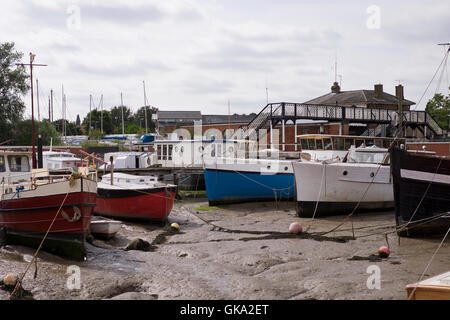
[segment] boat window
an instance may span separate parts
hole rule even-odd
[[[354,146],[354,139],[350,139],[346,138],[345,141],[345,150],[351,149],[350,148],[353,144]]]
[[[163,145],[163,160],[167,160],[167,149],[168,145]]]
[[[344,138],[335,137],[333,140],[334,148],[334,150],[341,150],[341,151],[345,150],[344,147]]]
[[[384,160],[386,156],[386,153],[382,152],[364,152],[358,151],[351,155],[352,161],[352,162],[365,163],[372,163],[376,164],[383,163]]]
[[[372,139],[367,139],[366,138],[365,143],[367,147],[374,145],[374,140]]]
[[[364,140],[360,139],[356,139],[355,146],[356,147],[360,147],[364,142]]]
[[[308,139],[308,144],[309,150],[315,150],[316,148],[315,139]]]
[[[316,139],[316,145],[317,149],[322,150],[323,150],[323,143],[322,139]]]
[[[325,138],[323,139],[324,143],[324,149],[327,150],[332,150],[332,146],[331,139],[329,138]]]
[[[168,145],[168,160],[172,160],[172,153],[173,145]]]
[[[5,172],[6,170],[4,156],[0,156],[0,172]]]
[[[383,146],[382,141],[377,139],[375,141],[375,145],[380,148],[384,147]]]
[[[301,146],[302,150],[307,150],[308,148],[308,144],[306,139],[301,139]]]
[[[221,144],[217,144],[217,153],[219,157],[221,156],[222,152],[222,145]]]
[[[389,148],[391,143],[391,141],[387,139],[383,139],[383,147],[385,148]]]
[[[216,155],[215,150],[215,144],[211,144],[211,157],[215,157],[215,153]]]
[[[9,167],[11,172],[28,172],[30,171],[30,167],[29,163],[28,158],[27,156],[8,156],[8,161]]]
[[[157,150],[158,160],[162,160],[162,145],[158,144],[157,146]]]

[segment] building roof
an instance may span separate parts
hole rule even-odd
[[[199,120],[203,117],[202,116],[200,111],[163,111],[157,110],[157,115],[158,121],[163,120],[171,120],[175,119],[180,120]]]
[[[248,114],[250,115],[242,114],[243,115],[238,114],[234,114],[229,116],[227,115],[203,115],[202,118],[202,124],[206,125],[207,124],[228,124],[228,122],[233,123],[248,123],[257,115],[255,114]]]
[[[307,104],[320,104],[335,105],[336,103],[339,105],[347,105],[370,104],[382,104],[397,105],[398,101],[396,96],[383,92],[381,98],[375,98],[375,90],[353,90],[351,91],[341,91],[336,93],[332,92],[311,100],[304,102]],[[403,99],[403,105],[412,105],[416,103],[406,99]]]

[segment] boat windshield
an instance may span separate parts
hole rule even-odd
[[[385,159],[387,153],[385,152],[372,152],[356,151],[358,152],[353,152],[349,153],[348,160],[348,162],[365,163],[374,163],[376,164],[383,163]]]
[[[28,172],[30,171],[30,167],[29,160],[27,156],[14,156],[10,155],[9,157],[8,155],[8,164],[11,172]]]

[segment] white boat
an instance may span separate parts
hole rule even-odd
[[[103,239],[109,239],[115,236],[120,229],[121,229],[122,225],[121,221],[113,220],[101,217],[93,217],[90,223],[89,229],[91,234],[95,237]]]
[[[350,214],[358,204],[357,211],[378,210],[389,209],[394,207],[393,187],[388,158],[388,150],[384,148],[360,146],[356,149],[353,145],[342,161],[313,161],[293,162],[293,166],[296,188],[297,214],[302,217],[341,214]]]
[[[104,169],[109,170],[111,162],[111,156],[114,169],[130,169],[147,168],[156,163],[156,154],[149,152],[138,152],[128,151],[126,152],[112,152],[104,154],[104,161],[108,163],[107,165],[104,164],[99,167],[99,171]]]
[[[45,151],[42,153],[43,163],[43,168],[54,169],[76,169],[80,165],[81,161],[76,155],[70,152],[65,152],[55,151],[49,150],[51,151]]]

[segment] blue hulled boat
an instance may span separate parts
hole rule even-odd
[[[295,183],[291,161],[286,160],[225,158],[217,158],[204,165],[204,175],[207,197],[210,205],[247,202],[256,201],[268,201],[294,199],[295,195]]]

